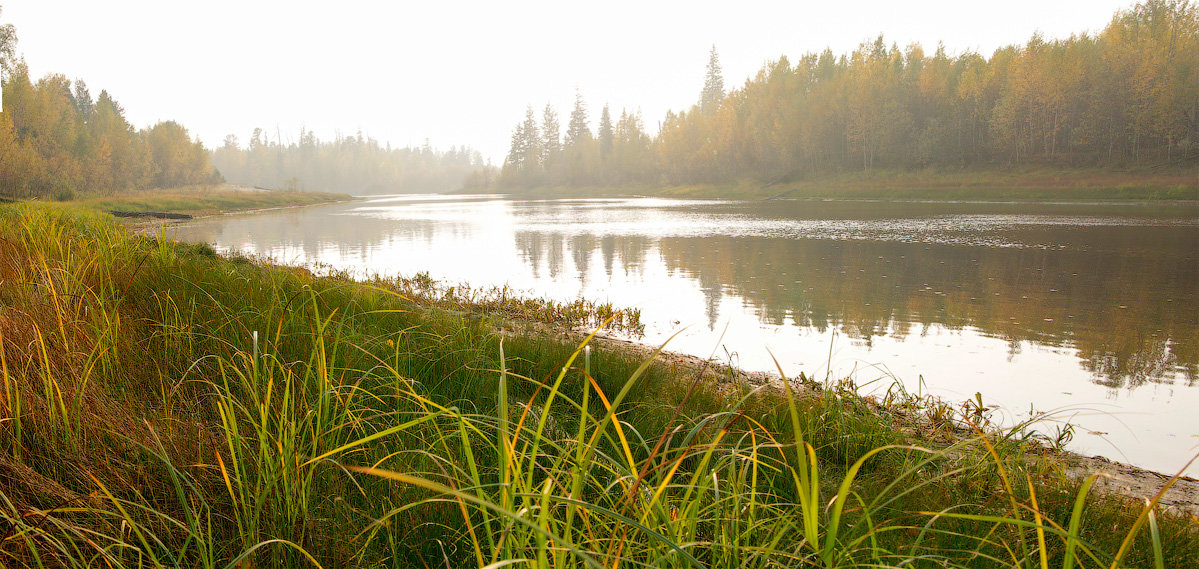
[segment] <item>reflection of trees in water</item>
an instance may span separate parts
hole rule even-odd
[[[1133,386],[1171,376],[1180,369],[1191,386],[1199,379],[1199,319],[1194,281],[1199,265],[1186,229],[1106,227],[1075,229],[1055,241],[1074,243],[1069,248],[1047,249],[950,246],[880,241],[848,241],[701,237],[652,239],[634,236],[567,236],[556,233],[519,232],[515,240],[520,253],[536,269],[545,258],[552,276],[563,274],[568,257],[584,275],[597,248],[609,277],[618,263],[632,274],[641,273],[646,256],[656,243],[669,271],[695,280],[703,294],[708,325],[714,328],[725,292],[743,298],[765,324],[806,326],[823,333],[832,328],[869,346],[877,336],[903,337],[923,333],[933,324],[955,329],[971,326],[983,334],[1007,340],[1010,358],[1019,354],[1022,342],[1073,348],[1096,382],[1109,387]]]
[[[565,263],[569,259],[585,285],[590,273],[594,254],[598,251],[601,257],[605,273],[610,278],[615,267],[622,267],[627,274],[637,275],[643,272],[647,256],[654,244],[649,238],[634,236],[623,236],[619,237],[608,235],[601,237],[589,234],[573,235],[551,232],[517,231],[514,235],[514,244],[518,254],[531,268],[535,278],[541,278],[542,265],[545,265],[549,278],[554,279],[567,275],[570,270]]]
[[[1195,281],[1199,266],[1188,229],[1103,227],[1071,230],[1070,239],[1089,244],[1084,250],[944,246],[893,242],[768,239],[665,238],[659,245],[669,269],[691,275],[702,284],[711,306],[718,305],[722,285],[754,307],[763,322],[778,325],[788,322],[822,331],[833,325],[850,337],[869,342],[877,335],[907,336],[912,324],[938,324],[953,329],[970,326],[988,335],[1006,339],[1015,351],[1022,341],[1074,348],[1097,382],[1112,387],[1139,385],[1181,371],[1192,386],[1199,375],[1195,344],[1199,340]]]
[[[532,274],[535,279],[542,279],[541,268],[546,255],[545,252],[546,247],[536,238],[538,234],[527,232],[517,232],[514,237],[514,244],[518,253],[524,261],[530,268]]]
[[[1083,365],[1095,374],[1095,381],[1108,387],[1117,388],[1123,386],[1125,380],[1132,387],[1161,377],[1180,367],[1187,370],[1188,385],[1193,385],[1195,381],[1195,367],[1193,362],[1188,364],[1181,362],[1177,354],[1171,350],[1171,342],[1163,337],[1133,338],[1126,342],[1130,346],[1098,346],[1087,351],[1079,350]]]
[[[402,223],[393,220],[355,215],[334,215],[325,207],[278,212],[273,214],[203,220],[193,224],[181,226],[176,230],[179,238],[185,240],[224,241],[236,250],[251,244],[264,254],[272,256],[293,254],[297,251],[303,252],[301,259],[279,258],[280,262],[303,262],[323,258],[332,247],[340,258],[364,263],[368,260],[370,252],[398,242],[423,242],[431,246],[437,238],[451,232],[468,235],[471,230],[468,223],[449,224],[424,220],[407,220]],[[382,271],[412,273],[428,269],[424,267],[376,267]]]
[[[583,289],[587,286],[590,276],[590,262],[592,255],[596,248],[596,240],[594,236],[589,234],[572,235],[569,239],[569,246],[574,264],[579,274]]]
[[[600,251],[606,277],[611,277],[613,272],[614,263],[616,259],[616,254],[617,240],[615,236],[609,235],[604,235],[600,240]]]
[[[705,301],[705,315],[708,321],[708,326],[710,330],[715,328],[719,315],[719,308],[724,295],[723,285],[725,281],[721,280],[724,275],[711,271],[699,271],[697,272],[689,272],[688,276],[695,278],[698,282]]]
[[[1199,381],[1199,262],[1193,227],[1023,228],[1019,241],[1064,244],[1062,249],[1004,248],[915,244],[890,241],[850,241],[755,238],[603,236],[516,231],[514,246],[537,278],[570,276],[569,263],[586,276],[598,251],[607,276],[620,269],[631,275],[643,274],[648,255],[657,248],[669,272],[695,279],[705,297],[706,317],[714,327],[725,293],[743,298],[763,322],[776,325],[791,323],[825,332],[834,327],[847,336],[870,344],[878,336],[906,337],[935,324],[955,329],[967,326],[1007,341],[1013,356],[1023,341],[1073,348],[1097,382],[1110,387],[1135,386],[1182,371],[1190,386]],[[221,220],[180,229],[183,238],[219,239],[240,247],[245,235],[267,250],[300,251],[311,260],[334,247],[341,257],[365,260],[369,250],[422,242],[435,251],[440,239],[456,235],[470,238],[479,227],[467,221],[388,220],[354,215],[332,215],[324,208]],[[429,267],[376,267],[383,272],[413,273]]]
[[[557,280],[564,270],[563,239],[559,237],[547,241],[547,256],[549,276],[553,280]]]
[[[519,254],[533,269],[535,277],[539,277],[542,260],[547,263],[550,278],[556,279],[570,270],[564,265],[569,258],[586,286],[593,255],[598,251],[601,257],[606,276],[611,278],[615,269],[620,266],[629,275],[643,274],[647,257],[654,248],[656,240],[641,236],[611,235],[597,236],[589,234],[569,235],[553,232],[518,231],[515,235],[515,245]],[[715,328],[725,285],[724,276],[706,271],[693,271],[683,267],[676,269],[686,277],[696,279],[705,300],[705,312],[710,328]],[[705,264],[700,258],[700,266]]]

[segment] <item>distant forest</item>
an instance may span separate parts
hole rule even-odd
[[[244,147],[233,135],[211,153],[181,125],[169,120],[137,131],[125,118],[122,106],[105,90],[93,99],[85,82],[53,74],[33,82],[24,62],[14,57],[16,36],[11,25],[0,26],[0,69],[5,77],[0,125],[0,196],[68,199],[77,193],[104,193],[227,181],[269,188],[367,193],[453,190],[459,188],[627,185],[771,184],[822,174],[887,169],[1040,166],[1143,167],[1195,162],[1199,155],[1199,9],[1188,0],[1148,0],[1116,14],[1101,33],[1051,40],[1036,35],[1025,44],[997,49],[989,59],[972,52],[952,56],[939,46],[931,56],[919,46],[888,46],[881,36],[847,55],[807,53],[794,62],[785,57],[769,63],[740,88],[726,91],[715,47],[698,102],[686,111],[665,114],[656,137],[647,134],[640,111],[622,110],[617,117],[604,105],[593,133],[588,108],[580,95],[568,117],[560,117],[554,108],[530,109],[512,134],[511,147],[499,174],[472,149],[390,148],[360,134],[324,142],[302,129],[296,142],[267,139],[259,128]]]
[[[0,71],[4,78],[0,116],[0,197],[68,200],[76,196],[213,183],[224,181],[275,189],[338,191],[356,194],[386,192],[447,191],[467,185],[481,189],[493,184],[497,169],[485,164],[479,153],[464,147],[442,152],[428,147],[392,149],[360,134],[322,143],[310,132],[301,130],[297,144],[269,140],[257,129],[244,149],[231,134],[222,146],[211,153],[181,125],[169,120],[138,131],[126,120],[124,108],[105,90],[94,99],[85,82],[54,73],[34,82],[24,61],[16,57],[16,31],[12,25],[0,25]]]
[[[465,147],[438,151],[426,145],[420,148],[391,148],[359,133],[355,136],[339,136],[330,142],[322,142],[312,132],[301,129],[297,142],[269,141],[261,129],[256,129],[244,148],[233,134],[225,138],[224,145],[212,152],[212,162],[229,182],[275,189],[341,192],[359,195],[363,194],[417,192],[441,192],[458,189],[466,184],[485,188],[494,176],[478,152]]]
[[[657,137],[646,134],[641,113],[625,110],[615,119],[605,105],[595,133],[590,130],[586,104],[578,96],[563,138],[557,111],[548,105],[540,114],[530,107],[514,131],[499,183],[508,187],[650,184],[678,185],[785,182],[816,174],[870,170],[1015,166],[1155,166],[1199,158],[1199,13],[1189,0],[1150,0],[1118,13],[1101,33],[1054,40],[1035,35],[1024,45],[999,48],[989,59],[972,52],[950,56],[940,45],[931,56],[919,46],[888,46],[881,36],[846,55],[808,53],[792,63],[786,56],[767,64],[742,87],[726,93],[716,50],[712,50],[699,102],[685,112],[666,114]]]
[[[123,109],[110,94],[103,90],[94,101],[84,81],[72,82],[61,75],[50,74],[33,84],[24,62],[9,63],[11,59],[2,58],[4,45],[0,45],[0,60],[8,75],[3,87],[3,110],[0,114],[0,195],[12,197],[32,197],[70,199],[78,193],[107,193],[156,187],[172,187],[220,181],[220,175],[210,166],[207,152],[198,140],[192,140],[184,127],[172,121],[161,122],[149,128],[136,131],[125,118]],[[12,28],[7,26],[8,38],[12,37]]]

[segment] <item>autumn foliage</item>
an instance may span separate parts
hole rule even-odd
[[[1188,0],[1149,0],[1117,13],[1102,32],[1050,40],[1035,34],[1025,45],[999,48],[988,58],[974,52],[950,54],[941,45],[930,55],[919,45],[889,47],[882,37],[862,44],[850,54],[837,56],[830,50],[769,62],[751,79],[716,102],[711,101],[720,68],[713,52],[701,100],[689,110],[666,114],[656,137],[644,134],[639,115],[625,113],[615,127],[601,119],[600,136],[555,151],[557,129],[539,129],[532,111],[517,128],[501,182],[510,186],[580,186],[610,184],[676,185],[789,182],[820,174],[888,169],[1026,167],[1143,167],[1177,164],[1199,157],[1199,9]]]
[[[72,82],[62,75],[51,74],[33,83],[25,65],[19,62],[13,68],[3,86],[3,110],[0,114],[0,195],[12,197],[32,197],[69,199],[78,194],[103,194],[156,187],[173,187],[218,181],[221,177],[209,164],[208,153],[198,140],[192,140],[184,127],[170,120],[138,131],[125,118],[123,108],[104,90],[94,102],[84,81]]]

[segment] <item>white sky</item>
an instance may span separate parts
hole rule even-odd
[[[506,152],[511,132],[530,103],[539,111],[550,101],[563,117],[569,114],[576,86],[586,98],[593,124],[606,101],[618,116],[620,108],[642,109],[647,128],[653,132],[667,109],[687,109],[698,97],[711,44],[718,47],[727,87],[739,86],[768,60],[831,48],[839,56],[883,32],[888,44],[920,42],[930,54],[940,39],[953,54],[972,49],[988,56],[999,46],[1025,42],[1036,30],[1051,38],[1102,30],[1116,10],[1131,7],[1133,0],[940,0],[774,1],[740,0],[663,2],[612,0],[592,4],[558,1],[340,1],[310,2],[131,0],[0,0],[0,23],[15,24],[22,52],[35,78],[51,72],[85,80],[94,97],[105,88],[126,108],[128,119],[139,128],[161,120],[177,120],[212,148],[232,132],[244,143],[256,125],[294,139],[302,124],[324,139],[359,131],[394,146],[420,145],[427,137],[435,147],[468,144],[499,164]]]

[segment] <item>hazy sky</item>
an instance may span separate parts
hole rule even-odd
[[[505,154],[512,129],[530,103],[539,111],[550,101],[562,116],[569,115],[576,87],[586,97],[594,124],[605,101],[617,116],[621,108],[642,109],[647,128],[654,133],[666,109],[686,109],[698,98],[710,46],[717,45],[728,87],[739,86],[769,60],[830,48],[839,55],[883,33],[889,44],[920,42],[929,53],[942,40],[952,54],[974,49],[988,56],[999,46],[1024,42],[1037,30],[1050,38],[1103,29],[1116,10],[1131,7],[1132,0],[932,0],[768,1],[742,0],[665,2],[614,0],[597,3],[473,1],[420,2],[382,1],[305,2],[130,0],[0,0],[0,22],[15,24],[22,52],[35,78],[51,72],[85,80],[94,96],[106,88],[126,109],[129,120],[139,128],[161,120],[177,120],[212,148],[231,132],[245,142],[256,125],[294,139],[302,124],[324,139],[359,131],[394,146],[420,145],[427,137],[436,148],[468,144],[499,163]]]

